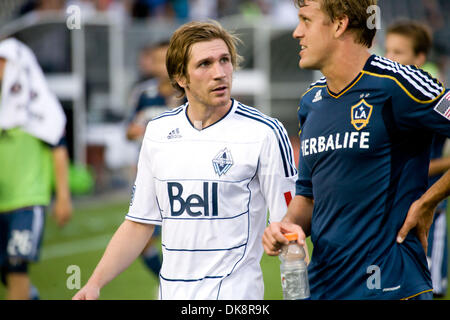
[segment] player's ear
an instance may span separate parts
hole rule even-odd
[[[177,83],[181,88],[186,89],[188,82],[186,77],[184,76],[178,76],[176,77],[175,78],[175,79]]]
[[[419,67],[419,68],[423,67],[423,66],[426,62],[427,58],[425,53],[421,52],[420,53],[416,55],[415,59],[415,63],[413,63]]]
[[[344,16],[335,19],[334,24],[335,37],[336,39],[343,35],[344,33],[348,28],[349,23],[349,19],[346,15],[342,15]]]

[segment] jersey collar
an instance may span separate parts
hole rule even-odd
[[[228,115],[231,114],[232,109],[234,113],[235,105],[235,101],[232,97],[231,99],[231,105],[229,109],[225,115],[217,121],[213,123],[199,131],[199,130],[196,129],[194,125],[189,118],[187,114],[187,110],[189,106],[189,102],[186,103],[185,111],[185,115],[186,119],[189,123],[193,129],[200,132],[213,126],[220,122],[228,116]]]
[[[329,88],[327,83],[327,91],[330,96],[337,99],[339,98],[352,88],[362,77],[364,73],[363,71],[367,69],[370,64],[370,62],[374,59],[375,55],[373,53],[368,59],[365,64],[363,68],[353,80],[343,89],[340,92],[336,93],[332,92]]]

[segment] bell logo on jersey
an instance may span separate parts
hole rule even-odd
[[[351,124],[356,128],[354,129],[360,130],[366,126],[369,122],[372,113],[373,107],[373,106],[369,104],[363,99],[359,102],[359,103],[351,107]]]
[[[226,148],[225,148],[219,152],[213,160],[212,160],[215,171],[219,176],[219,177],[227,172],[233,164],[233,162],[230,151]]]
[[[176,182],[168,182],[167,186],[170,205],[171,216],[179,216],[186,212],[190,217],[209,216],[218,216],[218,183],[214,181],[211,185],[211,192],[210,189],[209,182],[203,182],[203,196],[196,194],[191,194],[185,199],[182,197],[183,193],[183,184]],[[209,201],[211,197],[211,208]],[[199,210],[194,209],[203,209],[203,212]]]

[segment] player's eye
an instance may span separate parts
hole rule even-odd
[[[208,61],[204,61],[200,62],[198,66],[201,67],[206,67],[210,65],[210,62]]]

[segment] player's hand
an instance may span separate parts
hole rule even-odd
[[[85,286],[81,289],[73,296],[72,300],[96,300],[99,298],[100,294],[100,290],[98,287],[87,284],[86,286]]]
[[[72,204],[70,198],[69,199],[63,198],[65,199],[57,198],[53,206],[53,211],[54,217],[58,226],[62,227],[68,222],[69,222],[72,216],[72,209],[73,211]]]
[[[279,254],[282,245],[288,244],[289,242],[284,235],[284,233],[298,233],[298,241],[299,245],[304,246],[306,237],[305,234],[300,226],[296,224],[285,222],[273,222],[265,229],[262,240],[264,249],[267,254],[271,256],[275,256]]]
[[[397,243],[402,243],[408,234],[411,229],[416,228],[416,232],[419,239],[424,249],[425,253],[427,253],[428,241],[428,236],[430,227],[433,221],[433,217],[436,207],[431,206],[427,206],[421,199],[417,199],[410,207],[407,216],[403,225],[398,233],[397,238]]]

